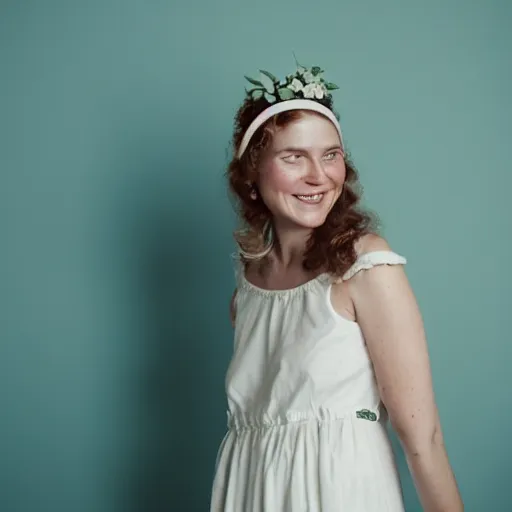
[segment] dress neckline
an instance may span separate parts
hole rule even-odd
[[[268,289],[260,287],[254,284],[247,279],[243,270],[241,273],[241,283],[244,288],[265,296],[275,296],[279,295],[282,296],[289,295],[308,290],[318,282],[325,281],[331,278],[327,272],[322,272],[315,277],[301,284],[291,288],[279,289]]]

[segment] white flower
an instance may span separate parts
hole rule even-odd
[[[324,86],[322,84],[318,83],[316,85],[315,91],[315,95],[317,99],[323,99],[326,92],[326,90]]]
[[[314,98],[315,96],[315,92],[316,84],[307,84],[302,91],[305,98]]]
[[[319,83],[308,83],[303,89],[303,94],[305,98],[312,98],[323,99],[325,95],[325,89],[323,85]]]
[[[301,81],[296,78],[293,78],[292,82],[287,86],[288,88],[289,89],[295,92],[299,92],[299,91],[303,90],[304,86]]]
[[[307,85],[308,84],[313,83],[315,78],[312,72],[308,70],[303,73],[303,77]]]

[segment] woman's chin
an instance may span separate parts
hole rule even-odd
[[[303,216],[297,217],[293,219],[293,223],[300,229],[314,229],[322,226],[325,222],[327,215],[318,216],[320,215],[316,215],[314,216]]]

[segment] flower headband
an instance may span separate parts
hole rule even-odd
[[[249,77],[245,77],[254,87],[246,92],[247,98],[253,102],[264,98],[270,105],[254,119],[245,133],[236,156],[241,159],[252,137],[259,127],[276,114],[286,111],[301,109],[315,111],[325,116],[333,123],[337,130],[343,147],[343,140],[340,125],[333,112],[317,100],[331,99],[330,91],[338,89],[338,86],[330,82],[326,82],[322,76],[324,71],[319,67],[315,66],[309,69],[299,65],[295,74],[288,75],[283,83],[268,71],[260,70],[261,80],[256,80]]]

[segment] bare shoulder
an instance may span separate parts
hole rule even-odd
[[[361,297],[365,297],[370,294],[382,292],[392,289],[397,293],[401,295],[411,295],[410,284],[408,280],[404,266],[402,261],[394,258],[391,261],[385,260],[370,266],[369,268],[364,267],[363,271],[355,272],[353,276],[347,282],[350,292],[351,298],[357,301],[357,294]],[[395,252],[386,239],[378,235],[372,234],[363,236],[357,243],[356,252],[359,256],[369,253],[383,251]]]
[[[360,238],[356,242],[354,247],[358,256],[369,252],[387,250],[392,250],[389,244],[385,238],[381,236],[374,233],[369,233],[364,235]]]
[[[353,296],[356,290],[360,277],[363,273],[360,272],[352,278],[345,281],[340,279],[333,284],[331,292],[331,302],[334,309],[338,314],[352,321],[356,321],[357,315]],[[354,248],[358,257],[364,254],[376,251],[390,251],[391,247],[385,238],[373,233],[368,233],[359,238],[355,244]]]
[[[386,284],[385,281],[390,279],[392,280],[397,278],[397,274],[405,274],[402,265],[377,265],[368,269],[366,268],[362,271],[354,272],[352,277],[345,282],[350,290],[352,295],[355,288],[359,287],[361,282],[371,287],[375,285],[375,280],[380,281],[380,284]],[[356,243],[354,247],[358,257],[373,252],[385,251],[394,252],[388,241],[383,237],[372,232],[361,237]]]

